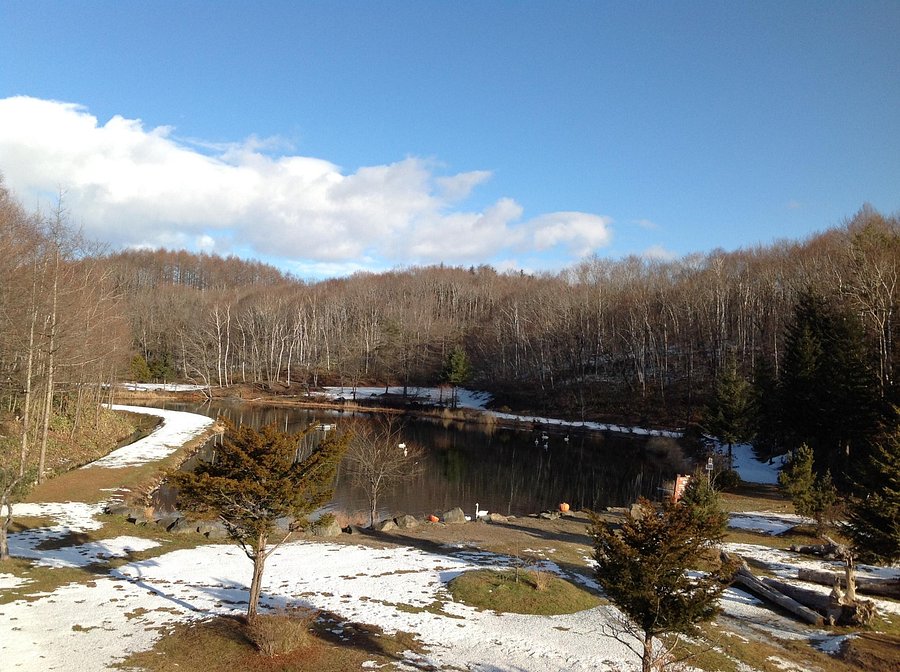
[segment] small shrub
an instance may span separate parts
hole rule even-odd
[[[287,654],[307,645],[309,638],[309,629],[317,614],[316,610],[297,608],[278,612],[271,614],[259,614],[246,625],[246,635],[262,655],[270,657]]]
[[[531,579],[534,584],[536,590],[541,591],[545,591],[549,587],[551,578],[551,573],[541,568],[536,568],[530,571],[530,575]]]

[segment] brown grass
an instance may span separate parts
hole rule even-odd
[[[284,655],[264,657],[248,638],[244,618],[220,617],[205,621],[178,625],[149,651],[134,654],[118,666],[125,669],[149,672],[219,672],[224,669],[233,672],[342,672],[361,669],[364,661],[373,661],[380,667],[399,661],[405,651],[424,651],[412,634],[401,632],[386,636],[378,627],[358,624],[348,624],[335,615],[323,614],[311,624],[306,645]]]
[[[309,644],[310,637],[309,633],[310,627],[318,614],[314,610],[297,608],[289,610],[285,610],[270,614],[259,614],[246,625],[247,638],[255,645],[262,655],[269,656],[279,656],[291,653]]]

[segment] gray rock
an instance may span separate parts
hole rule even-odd
[[[550,520],[557,520],[560,516],[559,512],[548,512],[546,511],[539,514],[539,518]]]
[[[467,522],[465,515],[462,509],[458,507],[444,513],[442,517],[445,523],[452,524],[463,523]]]
[[[342,528],[332,516],[330,520],[322,521],[316,521],[310,528],[310,532],[313,536],[322,537],[338,537],[342,532]]]
[[[228,537],[228,534],[223,524],[217,521],[213,522],[204,521],[198,524],[197,532],[203,535],[210,539],[224,539]]]
[[[397,527],[402,529],[413,528],[419,526],[419,522],[414,516],[410,515],[405,515],[395,519],[394,521]]]
[[[195,534],[198,530],[199,522],[188,518],[181,518],[173,525],[169,531],[176,534]]]
[[[384,532],[390,531],[397,528],[396,523],[391,519],[390,519],[376,523],[375,528],[377,531]]]
[[[181,517],[175,514],[171,514],[166,516],[161,517],[156,521],[156,525],[167,531],[171,531],[178,523],[181,519]]]
[[[120,516],[130,516],[133,512],[132,508],[122,503],[111,503],[104,509],[106,514]]]

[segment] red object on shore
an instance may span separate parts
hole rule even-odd
[[[560,512],[565,513],[569,511],[570,507],[571,506],[567,503],[564,502],[559,504],[559,510]]]

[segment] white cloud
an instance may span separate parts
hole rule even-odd
[[[517,255],[563,250],[570,262],[610,243],[610,218],[579,212],[548,213],[522,222],[523,209],[512,198],[501,198],[478,213],[457,206],[492,175],[487,170],[436,176],[433,163],[412,157],[391,164],[366,166],[348,174],[331,162],[318,158],[264,153],[287,145],[281,140],[252,137],[241,143],[213,144],[199,140],[179,141],[169,125],[146,129],[140,120],[114,116],[103,125],[81,105],[20,96],[0,100],[0,169],[7,184],[27,202],[65,189],[67,206],[88,235],[117,246],[186,248],[227,253],[235,242],[261,256],[296,264],[298,269],[343,269],[413,263],[484,263]]]
[[[641,256],[647,259],[666,261],[670,261],[676,259],[678,255],[672,251],[668,250],[661,245],[654,245],[644,250]]]

